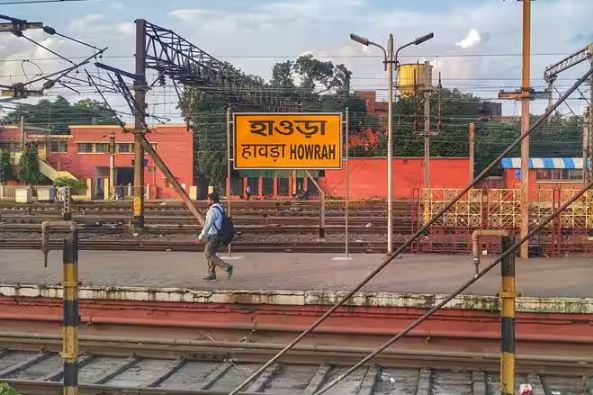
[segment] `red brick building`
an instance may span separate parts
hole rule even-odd
[[[59,171],[65,169],[78,179],[84,181],[89,180],[92,188],[92,198],[103,199],[109,179],[110,167],[110,137],[115,136],[114,173],[115,184],[126,185],[133,183],[133,134],[122,131],[120,127],[113,125],[83,125],[70,127],[70,135],[56,135],[26,134],[26,141],[36,143],[40,159]],[[159,125],[153,127],[147,138],[184,188],[189,192],[194,180],[193,134],[183,125]],[[162,199],[175,198],[177,194],[149,156],[145,154],[144,169],[145,185],[148,197]],[[18,128],[8,127],[0,130],[0,148],[17,151],[21,136]]]

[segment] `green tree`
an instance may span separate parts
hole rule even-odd
[[[18,395],[20,394],[16,390],[6,383],[2,382],[1,384],[0,382],[0,395]]]
[[[26,183],[27,185],[39,183],[43,178],[39,168],[38,155],[37,151],[35,147],[30,144],[23,153],[18,163],[17,173],[18,179],[22,182]]]
[[[272,70],[272,79],[267,83],[256,77],[249,77],[263,84],[265,88],[272,89],[280,97],[293,102],[297,102],[301,111],[344,111],[347,106],[353,114],[350,118],[350,128],[352,135],[358,130],[365,130],[378,124],[377,119],[366,115],[365,103],[350,94],[350,84],[351,72],[344,66],[318,60],[311,55],[303,55],[296,60],[277,63]],[[222,190],[226,174],[227,157],[226,148],[226,110],[230,103],[234,111],[261,111],[265,109],[239,102],[230,97],[228,92],[207,92],[193,88],[185,89],[180,106],[185,117],[192,120],[195,136],[197,172],[205,175],[218,190]]]
[[[13,168],[10,159],[10,153],[7,151],[2,151],[0,154],[0,182],[10,181],[15,179]]]
[[[18,104],[15,110],[7,115],[1,120],[3,124],[19,124],[22,115],[26,124],[38,127],[46,128],[51,134],[69,134],[68,125],[96,124],[116,124],[117,122],[112,111],[99,102],[91,99],[86,99],[79,101],[72,105],[63,96],[58,96],[53,102],[46,99],[41,100],[36,104]]]

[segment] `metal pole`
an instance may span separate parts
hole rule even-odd
[[[232,216],[231,211],[231,187],[232,165],[231,136],[231,109],[232,108],[228,107],[226,116],[227,120],[226,130],[227,134],[227,171],[226,184],[227,206],[227,214],[229,218]],[[232,242],[228,244],[228,254],[230,258],[232,251]]]
[[[133,218],[134,227],[137,231],[143,229],[144,225],[144,152],[142,142],[142,137],[145,132],[144,128],[145,122],[145,107],[146,83],[145,79],[146,65],[146,40],[145,36],[146,28],[146,21],[142,19],[135,20],[136,29],[135,73],[141,78],[134,81],[134,96],[138,106],[135,116],[134,141],[134,177]]]
[[[591,168],[593,165],[591,162],[593,159],[593,76],[591,76],[589,80],[590,87],[589,92],[590,96],[589,101],[589,109],[588,113],[589,119],[589,129],[587,132],[587,157],[585,161],[583,161],[583,169],[587,170],[582,172],[587,174],[587,182],[591,181]],[[591,67],[593,67],[593,56],[591,59]]]
[[[63,220],[67,220],[68,221],[72,219],[71,204],[71,192],[70,187],[64,187],[63,200],[63,209],[62,216]]]
[[[525,133],[529,130],[530,92],[530,34],[531,12],[531,0],[523,0],[523,18],[522,67],[522,102],[521,125],[521,134]],[[528,164],[529,160],[529,144],[530,138],[527,136],[521,143],[521,192],[520,197],[521,203],[520,214],[521,218],[520,229],[520,235],[523,239],[529,230],[529,168]],[[520,255],[523,258],[528,258],[528,243],[521,244]]]
[[[393,140],[393,69],[395,65],[393,61],[394,51],[393,35],[391,33],[388,40],[386,65],[387,69],[388,97],[388,123],[387,172],[387,204],[388,208],[387,229],[387,251],[389,255],[393,252],[393,243],[392,239],[393,223]]]
[[[109,136],[110,142],[110,149],[109,147],[110,155],[110,160],[109,183],[109,187],[110,193],[113,199],[115,199],[115,176],[114,172],[115,172],[114,168],[115,146],[115,134],[113,133]]]
[[[63,320],[63,349],[62,353],[63,361],[63,395],[74,395],[78,394],[78,328],[79,323],[78,300],[78,234],[76,229],[73,229],[68,239],[64,240],[63,255],[63,297],[64,301]]]
[[[500,375],[501,389],[501,395],[514,395],[515,355],[515,300],[516,296],[515,287],[515,254],[508,254],[501,260],[501,267],[502,287],[499,296],[501,300],[501,358],[500,363],[501,371]],[[502,250],[506,251],[514,245],[512,237],[502,237]]]
[[[424,64],[424,188],[430,188],[430,141],[430,91],[431,83],[429,73],[430,64],[427,60]]]
[[[324,241],[325,237],[325,193],[317,181],[314,179],[309,170],[305,170],[305,173],[318,190],[320,195],[320,201],[321,205],[320,210],[320,220],[319,239]]]
[[[345,140],[346,142],[345,147],[346,171],[346,191],[345,198],[346,196],[345,209],[345,259],[349,259],[349,181],[350,173],[349,150],[349,111],[348,106],[345,110]],[[388,66],[391,67],[391,65]]]
[[[318,185],[318,189],[320,192],[320,220],[319,239],[321,240],[325,240],[326,226],[326,200],[325,193]],[[311,176],[309,174],[309,178],[317,185]]]
[[[469,127],[469,177],[470,181],[473,180],[474,176],[475,160],[475,124],[470,122]]]

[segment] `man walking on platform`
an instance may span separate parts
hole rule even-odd
[[[209,281],[216,280],[216,266],[222,268],[226,273],[229,279],[233,273],[233,265],[228,264],[216,255],[218,247],[221,245],[219,234],[222,227],[224,213],[224,209],[219,202],[220,200],[218,193],[214,192],[208,195],[208,201],[210,206],[207,212],[205,223],[199,236],[199,240],[206,238],[205,256],[208,262],[208,275],[202,279]]]

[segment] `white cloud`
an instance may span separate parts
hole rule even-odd
[[[456,42],[455,45],[463,49],[466,49],[475,46],[481,42],[481,38],[480,34],[477,29],[473,28],[468,31],[467,36],[460,41]]]

